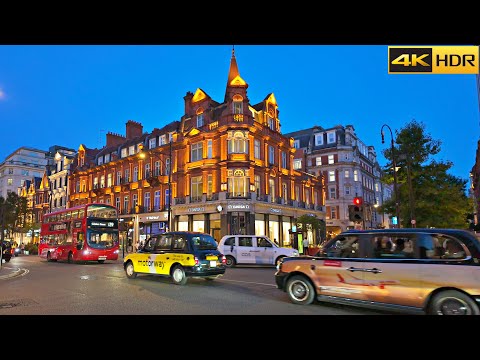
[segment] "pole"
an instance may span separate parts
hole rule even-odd
[[[392,161],[394,173],[394,184],[395,204],[396,214],[398,227],[400,228],[401,226],[400,216],[399,199],[398,191],[397,178],[396,163],[395,150],[393,133],[389,125],[385,124],[384,124],[381,129],[382,145],[384,142],[384,137],[383,128],[386,127],[389,129],[391,136],[391,141]]]
[[[411,175],[410,166],[409,156],[407,155],[406,163],[407,167],[407,178],[409,191],[409,195],[410,213],[411,224],[413,228],[416,228],[416,224],[414,206],[415,208],[414,202],[413,191]]]
[[[168,231],[172,231],[171,228],[171,205],[172,201],[171,200],[172,196],[171,189],[171,175],[173,167],[172,164],[172,140],[174,139],[170,139],[169,150],[169,160],[168,187],[169,192],[168,209],[168,216],[167,220],[168,226]]]

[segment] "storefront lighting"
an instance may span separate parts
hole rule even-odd
[[[226,183],[222,183],[221,186],[221,191],[226,191],[227,189],[227,184]]]
[[[250,190],[251,192],[255,192],[256,188],[255,185],[251,184],[250,186]]]

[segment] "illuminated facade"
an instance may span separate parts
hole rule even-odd
[[[49,149],[49,152],[54,156],[51,160],[49,175],[50,188],[51,194],[49,202],[50,211],[58,211],[66,208],[68,196],[68,176],[70,171],[70,167],[76,154],[75,150],[66,148],[59,146],[54,146]]]
[[[187,93],[184,98],[185,110],[182,118],[150,133],[144,133],[142,124],[130,120],[126,122],[126,135],[107,133],[107,146],[100,150],[80,146],[75,169],[70,178],[69,206],[95,201],[117,205],[125,224],[132,220],[134,242],[151,234],[162,232],[168,227],[167,218],[171,218],[171,230],[201,231],[212,234],[217,241],[225,234],[249,234],[266,235],[284,245],[290,245],[289,231],[300,215],[310,215],[325,220],[323,185],[320,178],[293,168],[295,150],[292,139],[281,134],[278,107],[274,94],[268,94],[259,104],[251,105],[247,95],[248,85],[239,74],[234,52],[232,54],[224,100],[221,104],[214,100],[202,89]],[[318,241],[317,234],[309,233],[310,242]]]

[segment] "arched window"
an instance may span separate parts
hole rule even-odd
[[[241,95],[237,94],[233,96],[233,113],[236,114],[243,114],[243,98]]]
[[[229,136],[228,140],[227,138],[228,144],[228,153],[248,153],[248,136],[240,131],[238,131],[233,133],[233,136]]]

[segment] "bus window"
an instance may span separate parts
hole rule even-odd
[[[71,217],[71,212],[69,211],[70,212],[66,212],[65,217],[66,220],[69,220]]]

